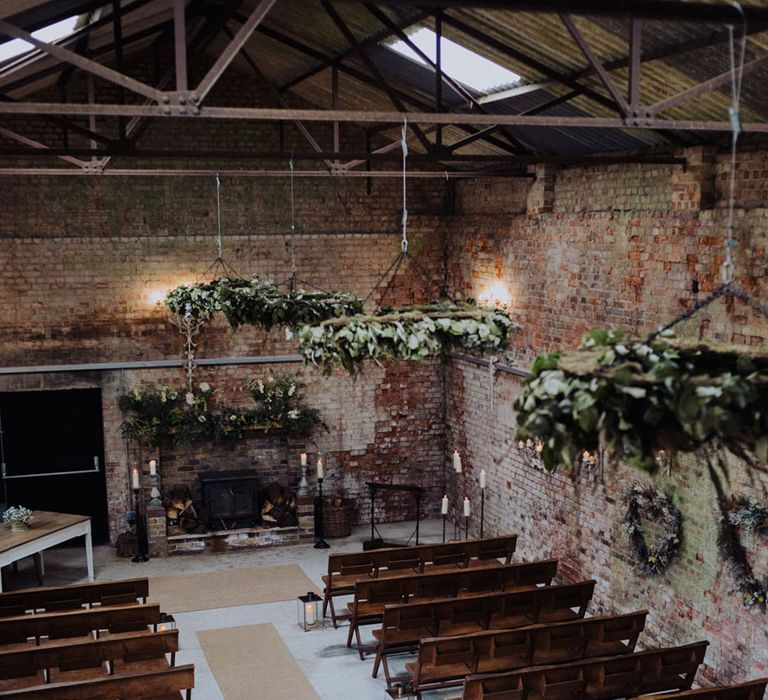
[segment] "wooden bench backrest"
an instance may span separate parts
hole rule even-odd
[[[4,652],[0,650],[0,679],[9,679],[35,675],[39,670],[55,668],[66,670],[97,667],[106,662],[124,661],[129,662],[161,658],[167,654],[174,654],[179,650],[178,629],[161,632],[122,637],[110,637],[69,644],[51,644]]]
[[[369,574],[373,576],[377,570],[390,569],[418,568],[424,566],[439,565],[464,562],[468,559],[480,559],[485,560],[499,558],[509,562],[515,550],[517,538],[516,534],[497,537],[440,544],[421,545],[414,547],[385,548],[363,552],[331,554],[328,561],[328,575]]]
[[[147,577],[115,581],[77,584],[62,586],[37,588],[23,591],[0,593],[0,617],[21,615],[28,611],[43,610],[49,611],[58,610],[70,610],[93,605],[125,605],[147,600],[149,583]]]
[[[563,611],[571,611],[574,617],[583,618],[594,591],[595,581],[587,581],[579,583],[478,595],[463,598],[409,603],[397,605],[390,605],[385,608],[382,625],[384,639],[391,632],[398,632],[405,629],[423,627],[427,620],[429,628],[434,630],[434,636],[443,635],[442,628],[453,624],[477,620],[482,626],[496,629],[511,628],[562,619]]]
[[[440,597],[450,598],[456,596],[459,591],[474,592],[497,592],[520,586],[529,586],[537,584],[548,585],[556,573],[558,560],[547,560],[522,564],[509,564],[491,568],[461,569],[455,571],[423,574],[379,579],[358,580],[355,584],[354,603],[382,602],[392,604],[411,602]]]
[[[99,630],[108,630],[112,633],[138,631],[160,622],[160,610],[157,604],[146,605],[108,606],[80,610],[20,616],[0,619],[0,645],[25,642],[28,638],[49,637],[53,639],[80,636]]]
[[[157,671],[108,676],[102,679],[63,683],[54,683],[4,692],[0,692],[0,698],[6,697],[22,700],[112,700],[119,698],[148,700],[170,696],[194,687],[194,666],[190,664]]]
[[[594,617],[569,622],[538,625],[512,630],[478,632],[455,638],[428,638],[421,641],[413,682],[417,687],[423,682],[439,682],[456,677],[450,659],[456,655],[459,646],[462,651],[462,664],[466,663],[471,669],[469,673],[493,673],[531,666],[574,661],[580,659],[628,653],[633,651],[647,615],[647,610],[622,615]],[[433,670],[422,679],[423,666],[448,666],[452,672],[444,680]]]
[[[703,662],[708,642],[705,641],[680,647],[645,651],[607,658],[587,659],[556,666],[536,667],[502,674],[466,677],[461,700],[581,700],[616,700],[652,692],[683,690],[690,688],[699,666]]]
[[[649,696],[649,699],[658,700],[664,699],[679,700],[762,700],[764,696],[768,678],[762,678],[745,683],[721,687],[710,687],[680,692],[662,696]]]

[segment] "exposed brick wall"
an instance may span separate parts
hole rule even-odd
[[[647,333],[717,287],[722,259],[727,158],[701,148],[688,152],[691,167],[631,165],[561,170],[530,185],[528,213],[510,217],[503,192],[499,192],[498,217],[487,216],[490,201],[484,201],[485,216],[457,215],[449,224],[449,273],[452,288],[474,297],[490,290],[499,279],[509,290],[512,310],[524,326],[512,352],[523,368],[537,351],[575,346],[585,330],[601,326],[621,327],[636,335]],[[519,532],[519,550],[524,557],[558,556],[566,578],[596,578],[593,612],[615,612],[646,608],[651,612],[642,642],[650,646],[708,639],[712,642],[700,680],[741,681],[768,672],[768,636],[765,613],[744,609],[729,570],[717,553],[718,512],[713,488],[704,465],[687,459],[669,476],[661,474],[654,480],[674,497],[684,516],[684,543],[680,559],[660,578],[639,577],[632,569],[622,523],[627,487],[635,480],[648,480],[648,476],[623,466],[607,466],[601,478],[593,473],[546,473],[535,466],[536,460],[516,445],[513,403],[522,390],[521,378],[499,371],[492,382],[488,368],[454,359],[446,377],[448,449],[458,448],[464,455],[465,473],[447,487],[453,502],[468,493],[475,513],[479,505],[479,469],[487,470],[486,533]],[[740,245],[735,252],[738,282],[763,301],[768,297],[765,258],[768,247],[768,211],[761,197],[768,182],[763,153],[745,154],[739,169],[735,233]],[[763,345],[768,337],[767,323],[740,304],[717,303],[679,327],[682,335],[714,337],[727,342]],[[768,480],[733,465],[727,490],[768,502]],[[757,573],[764,578],[768,560],[764,540],[744,538]],[[519,202],[519,185],[510,186],[509,201]],[[476,533],[480,522],[473,516],[471,529]]]

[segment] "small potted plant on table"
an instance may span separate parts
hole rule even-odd
[[[29,523],[32,517],[32,510],[29,509],[22,506],[12,506],[7,508],[4,514],[4,518],[6,522],[10,522],[12,531],[24,531],[29,529]]]

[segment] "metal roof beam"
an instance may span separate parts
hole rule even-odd
[[[217,59],[214,64],[199,84],[192,99],[198,102],[202,102],[238,53],[245,44],[274,5],[277,0],[260,0],[234,37]]]
[[[6,35],[26,41],[42,51],[72,65],[103,79],[148,98],[158,101],[161,95],[157,90],[146,84],[58,45],[38,40],[28,32],[11,24],[4,20],[0,20],[0,32]]]
[[[0,135],[4,136],[9,139],[30,147],[26,149],[16,149],[20,151],[19,155],[54,155],[63,161],[68,163],[77,167],[87,167],[87,163],[67,153],[56,153],[48,146],[40,142],[0,126]]]
[[[162,107],[158,105],[134,105],[67,103],[0,103],[0,114],[68,115],[83,116],[94,114],[101,116],[142,116],[174,118],[273,121],[293,121],[298,120],[319,122],[376,123],[403,124],[403,113],[398,111],[360,110],[279,109],[240,107],[201,107],[198,112]],[[408,112],[408,121],[417,124],[468,124],[481,127],[497,124],[542,127],[552,126],[568,128],[603,128],[616,129],[635,128],[640,129],[726,132],[731,130],[731,122],[706,120],[677,120],[654,118],[637,120],[609,117],[494,114],[490,115],[462,113]],[[742,126],[743,132],[768,133],[768,122],[745,122]]]

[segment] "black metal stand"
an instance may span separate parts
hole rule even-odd
[[[137,554],[132,558],[132,562],[137,563],[141,563],[149,561],[148,550],[148,544],[146,526],[144,519],[140,511],[140,489],[134,489],[136,526]]]
[[[324,516],[323,493],[323,478],[318,478],[319,507],[318,512],[317,535],[318,539],[314,546],[317,549],[326,549],[331,547],[324,539]]]
[[[444,513],[442,516],[442,542],[445,543],[446,541],[446,517],[447,517]]]
[[[469,524],[469,516],[465,516],[465,540],[468,540]]]
[[[484,534],[484,509],[485,491],[484,487],[481,491],[481,499],[480,522],[480,538],[483,538]]]
[[[410,544],[410,540],[415,536],[415,544],[419,545],[420,525],[420,501],[424,488],[413,485],[392,484],[373,482],[365,482],[369,489],[370,507],[371,538],[363,543],[363,548],[365,551],[382,547],[407,546]],[[378,533],[375,524],[375,500],[376,496],[379,491],[396,491],[409,492],[413,494],[415,498],[416,514],[415,532],[405,544],[390,542],[384,542],[380,535],[376,537]]]

